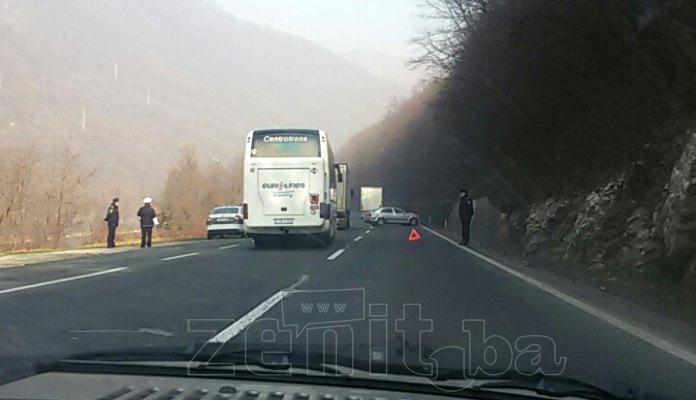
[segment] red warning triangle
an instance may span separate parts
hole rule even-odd
[[[421,239],[421,237],[420,235],[415,228],[412,228],[409,235],[408,240],[411,241],[417,241]]]

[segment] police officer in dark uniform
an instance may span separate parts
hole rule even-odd
[[[118,226],[119,222],[119,210],[118,208],[119,198],[117,197],[112,200],[112,201],[107,211],[104,221],[107,222],[108,229],[107,240],[107,248],[115,248],[115,238],[116,230]]]
[[[155,210],[151,207],[152,200],[150,197],[146,197],[143,201],[144,205],[138,210],[137,215],[140,221],[141,231],[141,248],[148,247],[152,247],[152,234],[153,228],[156,224],[156,214]]]
[[[470,240],[470,226],[471,222],[474,212],[473,200],[468,197],[468,191],[462,188],[460,191],[459,214],[461,225],[462,242],[459,242],[463,245],[468,245]]]

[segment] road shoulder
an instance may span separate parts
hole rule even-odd
[[[659,348],[696,365],[696,329],[685,323],[668,318],[629,301],[550,273],[550,272],[502,259],[498,255],[478,249],[468,248],[458,245],[451,233],[425,227],[424,228],[441,239],[446,241],[479,258],[492,266],[503,270],[595,316],[602,319],[616,327],[642,339]]]
[[[139,246],[134,245],[112,248],[92,248],[65,250],[60,250],[44,252],[26,253],[22,253],[0,256],[0,269],[12,268],[40,264],[58,261],[62,261],[122,253],[136,250]],[[196,240],[187,239],[185,240],[154,244],[153,247],[165,247],[179,245],[186,243],[195,242]]]

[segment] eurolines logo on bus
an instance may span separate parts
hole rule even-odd
[[[265,189],[301,189],[305,188],[306,184],[303,182],[280,182],[276,183],[262,183],[262,188]]]
[[[264,137],[263,141],[266,143],[289,142],[307,142],[308,138],[305,136],[268,136],[268,135]]]

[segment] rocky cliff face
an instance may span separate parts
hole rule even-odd
[[[661,208],[657,225],[654,231],[656,236],[660,237],[664,246],[664,255],[670,259],[674,276],[691,289],[696,289],[696,129],[688,131],[681,156],[675,164],[667,187],[665,200]]]
[[[631,277],[666,275],[685,289],[694,287],[696,279],[696,130],[692,129],[683,133],[675,148],[678,156],[673,162],[667,162],[668,156],[649,162],[634,163],[598,187],[586,193],[579,193],[571,198],[550,198],[532,205],[525,217],[521,239],[525,254],[543,254],[558,256],[591,266],[595,270],[608,270],[625,277]],[[503,222],[502,231],[520,230],[517,225],[510,219]]]
[[[592,280],[615,282],[620,279],[624,285],[644,288],[657,286],[676,288],[674,296],[696,305],[696,187],[696,129],[686,129],[676,142],[655,150],[659,156],[647,161],[635,162],[594,189],[565,198],[553,197],[532,204],[528,210],[519,209],[508,213],[502,212],[486,197],[476,199],[476,214],[472,224],[472,242],[474,246],[501,251],[509,255],[564,260],[571,264],[552,262],[555,268],[570,268],[569,265],[579,265]],[[460,228],[456,202],[449,212],[445,228],[457,236]]]

